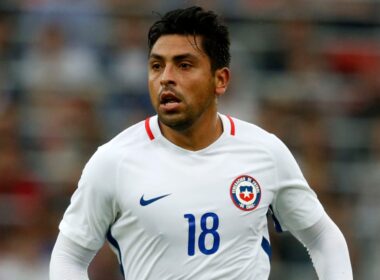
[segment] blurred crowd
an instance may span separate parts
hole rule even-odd
[[[377,279],[380,274],[380,242],[377,236],[380,226],[380,81],[380,4],[376,1],[333,0],[324,5],[326,1],[278,0],[201,1],[105,0],[2,0],[0,4],[0,280],[48,279],[48,262],[58,231],[58,225],[75,189],[83,167],[96,148],[130,125],[153,114],[148,95],[146,81],[147,29],[159,13],[185,5],[198,4],[221,13],[230,27],[232,42],[232,83],[227,94],[220,99],[220,112],[255,123],[279,136],[294,153],[307,179],[324,205],[328,213],[343,231],[350,249],[355,279]],[[272,233],[273,254],[271,279],[316,279],[305,249],[291,235]],[[105,245],[90,266],[92,280],[121,280],[114,254]]]

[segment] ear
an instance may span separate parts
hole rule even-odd
[[[224,67],[220,69],[217,69],[215,72],[215,92],[216,96],[220,96],[224,94],[226,92],[230,79],[230,70],[228,67]]]

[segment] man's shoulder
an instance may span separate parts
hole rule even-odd
[[[98,147],[97,151],[94,153],[93,158],[103,161],[111,163],[117,161],[121,158],[130,153],[135,153],[139,150],[144,150],[144,145],[150,143],[144,124],[144,120],[139,122],[125,129],[111,139],[107,142]]]
[[[147,133],[145,126],[145,121],[143,120],[130,126],[125,129],[119,133],[107,142],[100,147],[110,149],[115,148],[117,149],[130,147],[136,144],[140,144],[145,142],[149,143],[149,136]]]
[[[235,132],[236,136],[247,138],[245,137],[263,139],[272,138],[275,136],[274,135],[253,122],[249,122],[235,117],[231,117],[232,121],[234,122],[235,128]]]
[[[276,135],[256,124],[234,117],[230,117],[235,127],[235,137],[238,141],[240,143],[251,146],[259,147],[267,150],[271,153],[276,153],[284,151],[285,146],[281,139],[279,139]]]

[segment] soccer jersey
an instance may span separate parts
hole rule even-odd
[[[97,150],[84,169],[76,191],[60,225],[61,233],[75,242],[89,249],[99,249],[107,239],[116,253],[126,279],[188,280],[235,279],[269,279],[271,249],[268,232],[267,213],[272,210],[281,229],[301,230],[311,226],[322,216],[324,211],[315,194],[308,185],[291,153],[281,141],[273,135],[252,124],[220,114],[223,125],[223,133],[215,142],[202,150],[190,151],[177,146],[162,135],[158,124],[158,116],[154,116],[127,129]]]

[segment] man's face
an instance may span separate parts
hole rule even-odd
[[[164,35],[159,38],[152,48],[149,58],[148,73],[149,79],[149,88],[152,104],[158,115],[160,121],[165,125],[176,130],[183,130],[188,128],[198,120],[204,114],[216,112],[216,103],[215,76],[211,69],[210,59],[201,49],[201,38],[197,37],[178,35]]]

